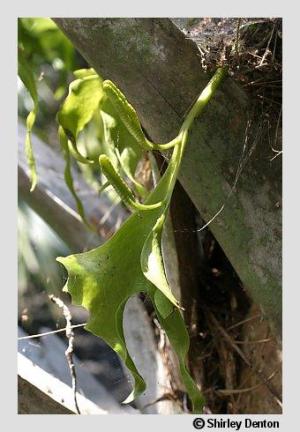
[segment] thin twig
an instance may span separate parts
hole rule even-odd
[[[269,47],[272,39],[276,24],[274,24],[271,32],[270,37],[267,44],[266,48],[260,63],[256,68],[259,68],[263,66],[264,62],[266,57],[269,52]]]
[[[234,340],[234,343],[237,344],[243,345],[252,344],[259,344],[268,342],[272,341],[272,338],[264,338],[266,339],[252,340],[246,340],[242,341],[238,340]]]
[[[271,163],[274,159],[275,159],[284,152],[282,151],[276,151],[275,157],[274,155],[270,160]]]
[[[257,95],[258,98],[263,99],[270,102],[275,104],[281,106],[281,103],[273,99],[272,99],[260,94]]]
[[[218,393],[222,395],[227,395],[243,393],[249,392],[255,390],[263,385],[263,382],[261,382],[253,386],[247,388],[235,389],[220,389],[215,392]],[[278,373],[278,369],[277,371],[273,371],[271,375],[267,378],[267,381],[269,381]]]
[[[237,27],[236,38],[235,49],[238,66],[240,64],[239,51],[239,44],[240,34],[240,30],[241,18],[238,19]]]
[[[232,325],[226,329],[228,331],[232,329],[242,325],[246,323],[255,319],[263,317],[262,316],[262,314],[257,314],[253,316],[238,322]]]
[[[272,57],[272,61],[274,64],[276,51],[277,46],[278,30],[277,30],[275,34],[274,46],[273,49]]]
[[[278,135],[278,131],[281,117],[282,113],[282,106],[281,106],[277,122],[276,127],[274,142],[276,146],[276,144]]]
[[[274,141],[274,145],[276,145],[278,135],[278,131],[280,122],[280,120],[282,113],[282,107],[281,107],[277,122],[275,133]],[[281,150],[274,149],[272,145],[271,146],[272,151],[276,154],[269,160],[272,161],[281,154],[284,152]]]
[[[167,392],[160,397],[156,399],[155,400],[148,403],[143,406],[142,411],[146,408],[147,408],[156,404],[159,402],[168,401],[172,401],[176,403],[178,403],[178,396],[176,399],[176,397],[173,393]]]
[[[254,81],[252,81],[243,85],[242,87],[254,86],[258,85],[257,86],[267,85],[266,86],[270,84],[280,83],[283,81],[281,80],[276,80],[266,81],[262,81],[263,78],[261,78]],[[280,88],[281,87],[280,85],[276,86],[276,87]]]
[[[66,326],[65,328],[55,330],[37,334],[27,336],[19,337],[18,339],[19,341],[24,340],[30,339],[37,338],[54,334],[67,331],[66,330]],[[88,323],[81,323],[83,324],[72,325],[71,327],[72,329],[85,326]]]
[[[72,329],[72,325],[71,323],[72,317],[71,313],[69,309],[61,299],[51,294],[49,297],[51,301],[55,303],[59,307],[61,308],[66,321],[66,326],[65,330],[68,341],[68,346],[65,352],[65,356],[66,356],[70,371],[72,382],[72,387],[74,399],[75,406],[78,414],[80,414],[80,410],[78,405],[77,396],[77,380],[75,366],[73,361],[74,343],[74,333]]]

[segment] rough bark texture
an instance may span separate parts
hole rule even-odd
[[[19,392],[18,405],[18,414],[74,414],[62,405],[53,400],[47,395],[38,389],[29,382],[18,376],[18,388]]]
[[[246,135],[248,115],[248,102],[246,96],[229,77],[224,82],[202,117],[197,120],[193,128],[180,173],[180,181],[188,193],[204,220],[209,221],[225,202],[225,207],[221,214],[211,223],[210,228],[255,302],[261,304],[266,314],[275,326],[277,335],[281,334],[281,164],[279,157],[271,161],[273,154],[270,146],[258,121],[253,122]],[[189,40],[167,19],[94,19],[60,18],[55,21],[81,53],[103,78],[110,78],[120,87],[137,110],[144,128],[154,141],[161,142],[167,141],[175,136],[188,109],[207,82],[209,77],[202,71],[199,53],[195,44]],[[234,182],[241,154],[245,146],[248,159],[239,180],[237,190],[228,197]]]
[[[282,354],[274,337],[270,333],[270,329],[266,320],[258,319],[247,321],[243,328],[243,343],[240,347],[252,366],[251,370],[244,362],[241,366],[240,375],[240,389],[247,389],[242,391],[238,389],[235,403],[238,407],[238,413],[261,414],[282,414],[282,403],[281,399],[282,389]],[[257,305],[252,305],[248,314],[248,318],[259,316],[261,311]],[[263,376],[268,379],[264,380],[252,371],[259,370]]]
[[[18,414],[75,414],[74,396],[72,388],[42,369],[37,365],[29,360],[22,354],[18,352]],[[80,393],[77,393],[78,404],[82,414],[96,414],[101,415],[108,414],[108,411],[99,407]]]

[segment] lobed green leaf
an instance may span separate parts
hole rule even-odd
[[[127,350],[126,343],[123,332],[123,313],[126,302],[132,295],[142,292],[148,294],[154,305],[158,318],[165,329],[172,345],[179,358],[181,375],[194,406],[194,410],[200,412],[203,405],[203,399],[186,367],[186,358],[189,347],[189,339],[182,316],[179,311],[179,306],[169,287],[164,270],[160,242],[161,232],[165,215],[175,182],[181,158],[184,142],[174,150],[168,169],[156,187],[145,202],[150,205],[160,200],[165,204],[155,209],[133,213],[111,239],[101,246],[88,252],[58,259],[66,268],[68,272],[68,279],[64,289],[72,295],[73,302],[88,309],[90,313],[90,319],[87,326],[88,330],[105,340],[121,357],[133,375],[135,384],[132,394],[126,399],[127,403],[144,391],[145,383],[136,368]]]
[[[172,346],[178,357],[181,376],[192,403],[194,412],[202,412],[204,399],[189,373],[186,363],[189,346],[189,338],[178,302],[172,293],[165,273],[161,247],[161,236],[166,214],[177,177],[190,126],[209,101],[224,76],[224,69],[219,69],[197,100],[185,119],[178,135],[171,143],[174,149],[166,171],[155,188],[146,199],[142,211],[138,209],[130,216],[116,233],[106,243],[91,251],[58,259],[68,271],[68,279],[64,289],[70,293],[74,303],[85,307],[90,313],[87,329],[105,340],[121,357],[133,375],[135,382],[133,393],[126,399],[126,403],[145,390],[145,384],[127,350],[123,329],[123,315],[125,304],[130,297],[140,292],[144,292],[150,297],[161,325],[165,330]],[[119,192],[124,200],[133,200],[133,196],[118,174],[107,156],[100,156],[100,162],[108,171],[108,178]],[[123,108],[126,104],[121,100]],[[113,132],[108,128],[107,133]]]

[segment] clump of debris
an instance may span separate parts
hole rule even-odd
[[[276,110],[281,109],[282,91],[282,18],[180,18],[172,20],[184,33],[186,37],[194,41],[197,45],[203,69],[210,71],[222,64],[228,65],[230,75],[241,84],[245,91],[264,105],[265,110]]]

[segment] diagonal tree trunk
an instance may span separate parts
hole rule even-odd
[[[273,154],[260,118],[252,119],[246,94],[228,77],[214,99],[193,128],[180,173],[180,181],[205,221],[210,221],[222,207],[222,210],[209,226],[255,303],[260,304],[270,320],[277,335],[281,336],[281,162],[279,157],[271,161]],[[186,39],[169,19],[140,19],[58,18],[54,20],[70,39],[81,53],[103,78],[108,78],[116,82],[137,110],[143,126],[152,139],[158,142],[166,142],[176,135],[186,112],[209,78],[202,69],[198,49],[192,41]]]

